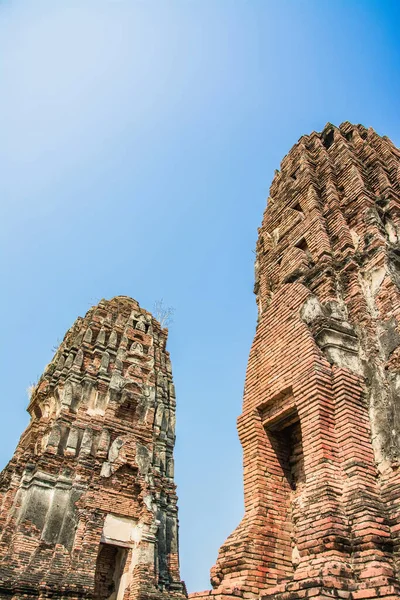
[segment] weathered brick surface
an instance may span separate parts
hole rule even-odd
[[[242,413],[238,420],[238,431],[243,448],[245,515],[237,528],[221,547],[216,565],[211,570],[212,591],[191,596],[197,600],[211,595],[223,599],[260,597],[290,600],[309,598],[399,598],[400,502],[399,456],[400,452],[400,244],[400,153],[387,138],[378,136],[373,130],[345,123],[338,128],[328,124],[323,132],[302,137],[287,155],[273,181],[257,244],[255,292],[259,309],[259,321],[248,364]]]
[[[179,576],[177,502],[174,480],[173,451],[175,436],[175,396],[169,356],[166,351],[167,331],[134,301],[126,297],[117,297],[110,301],[101,301],[71,328],[35,388],[28,409],[32,418],[19,443],[13,458],[0,476],[0,598],[22,598],[115,599],[119,600],[185,598],[185,590]]]

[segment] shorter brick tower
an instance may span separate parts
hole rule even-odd
[[[14,455],[0,477],[0,597],[17,599],[54,598],[64,599],[125,600],[185,598],[185,591],[179,575],[177,500],[174,481],[173,450],[175,438],[175,396],[169,356],[166,351],[167,331],[132,299],[123,296],[103,301],[74,323],[34,389],[28,409],[32,420],[22,436]]]
[[[247,369],[242,416],[238,420],[238,432],[243,447],[245,512],[242,522],[222,546],[212,574],[213,590],[196,595],[287,600],[339,598],[344,599],[399,598],[400,508],[400,151],[385,137],[380,137],[371,129],[344,123],[338,128],[328,124],[323,132],[302,137],[287,155],[273,181],[257,244],[256,286],[259,319]]]

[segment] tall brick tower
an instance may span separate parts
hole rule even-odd
[[[244,454],[245,515],[241,523],[221,548],[212,575],[213,591],[197,594],[198,599],[206,595],[274,598],[284,600],[308,598],[399,598],[400,518],[400,188],[400,153],[390,140],[362,127],[344,123],[338,128],[328,124],[323,132],[302,137],[283,160],[280,171],[274,177],[257,244],[255,292],[259,309],[258,325],[248,364],[242,413],[237,423]]]
[[[175,396],[169,356],[166,351],[167,331],[132,299],[123,296],[107,301],[103,300],[71,328],[35,388],[28,409],[32,420],[21,438],[13,458],[0,476],[0,598],[48,598],[110,600],[127,600],[184,598],[185,591],[179,576],[177,502],[174,480],[173,451],[175,436]]]

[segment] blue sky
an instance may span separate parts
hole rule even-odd
[[[253,251],[274,170],[301,135],[346,120],[371,126],[400,145],[399,99],[400,95],[400,2],[364,0],[52,0],[0,1],[0,193],[1,345],[0,466],[6,465],[27,422],[27,387],[38,378],[64,332],[100,298],[123,294],[133,296],[149,311],[160,297],[176,309],[169,340],[178,402],[176,469],[180,510],[181,574],[191,592],[209,588],[209,572],[221,544],[238,523],[243,512],[240,444],[236,432],[236,417],[240,414],[246,362],[256,323],[256,309],[253,293]]]

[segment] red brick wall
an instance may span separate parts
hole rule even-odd
[[[363,127],[345,123],[338,128],[328,125],[322,133],[302,137],[282,162],[281,171],[274,177],[257,244],[255,292],[259,309],[259,322],[248,362],[242,415],[238,418],[238,430],[243,449],[245,514],[240,524],[223,545],[211,573],[213,590],[199,595],[281,598],[291,600],[307,597],[396,598],[400,596],[398,565],[399,537],[399,478],[400,334],[399,330],[400,248],[400,152],[386,139]],[[288,475],[289,454],[300,450],[300,430],[304,472],[294,490]],[[295,445],[287,432],[293,423],[298,423]]]

